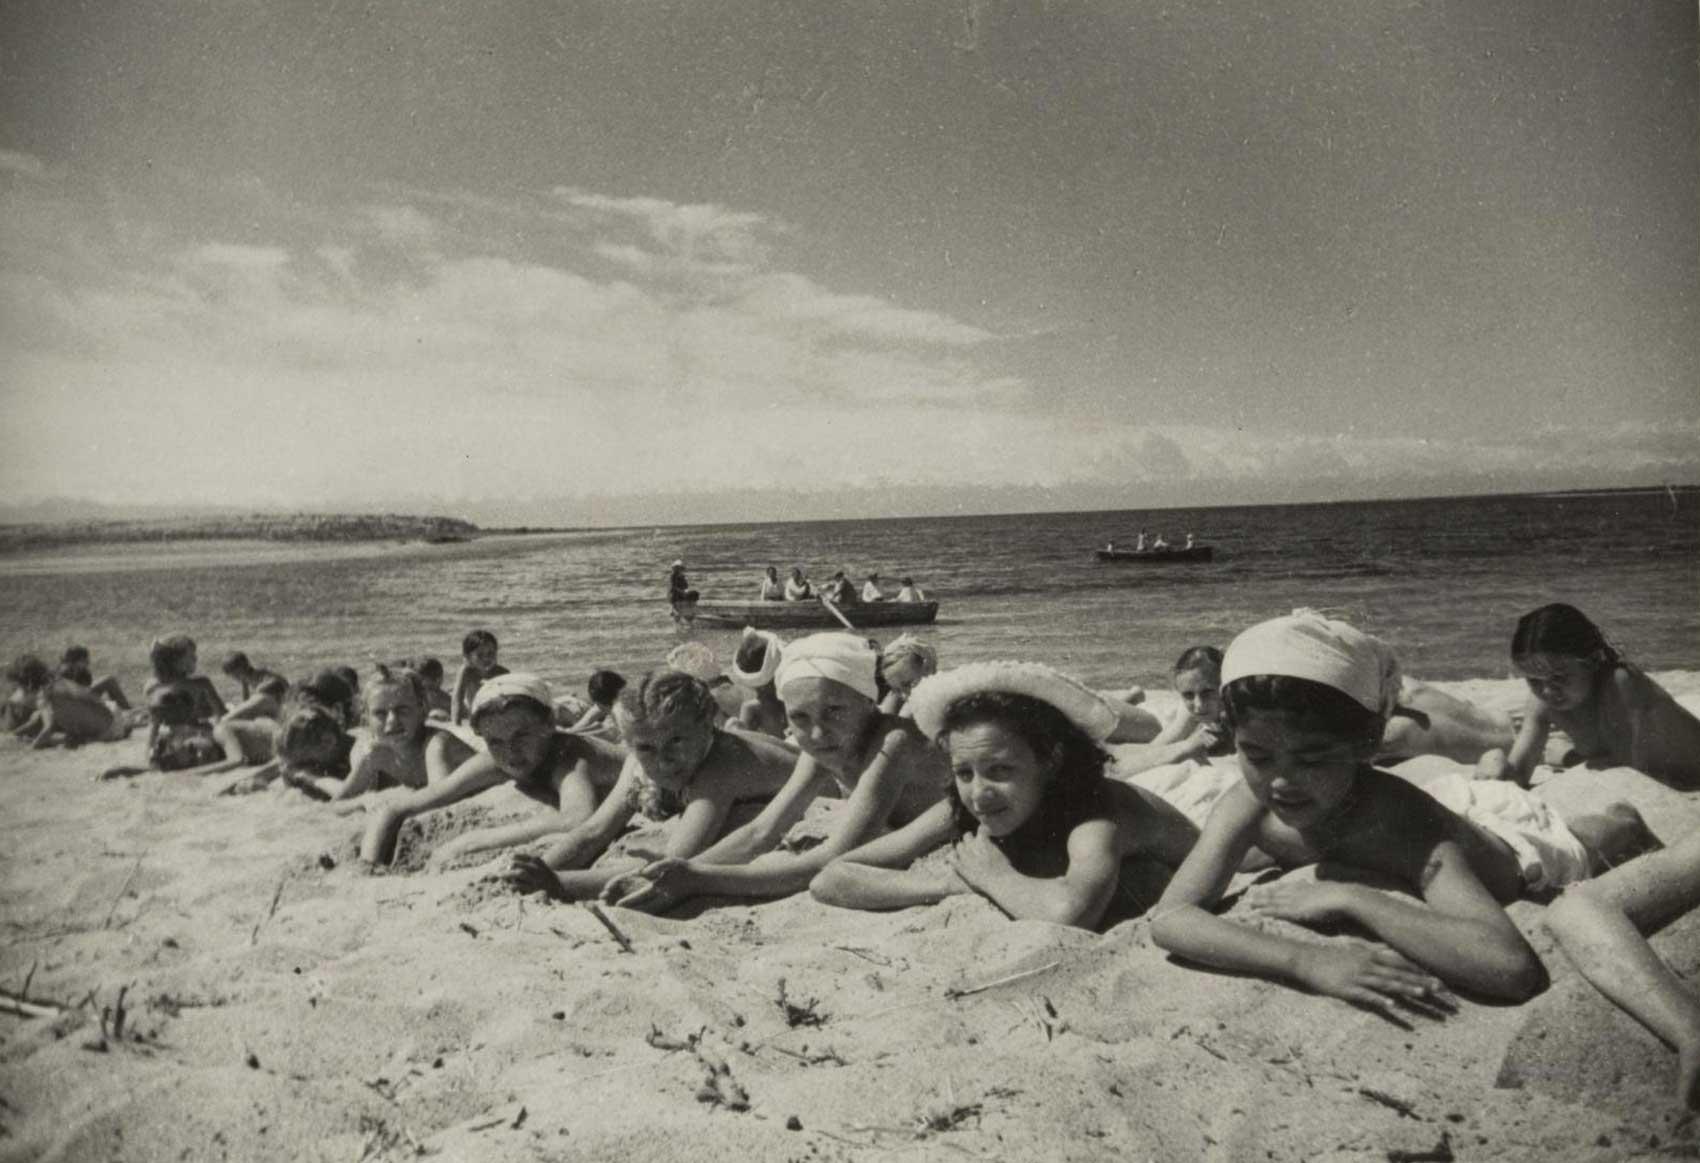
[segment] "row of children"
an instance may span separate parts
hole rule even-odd
[[[1700,1068],[1700,1004],[1653,957],[1637,933],[1700,901],[1700,843],[1631,860],[1657,843],[1629,806],[1567,821],[1523,786],[1550,732],[1567,734],[1573,760],[1629,762],[1673,787],[1700,784],[1700,722],[1610,647],[1573,608],[1547,607],[1520,621],[1512,654],[1531,691],[1522,729],[1508,755],[1490,756],[1443,796],[1373,765],[1404,691],[1392,653],[1353,627],[1304,610],[1245,630],[1224,653],[1189,650],[1176,670],[1186,709],[1169,727],[1190,743],[1189,761],[1233,755],[1210,803],[1176,803],[1117,768],[1105,744],[1121,721],[1113,701],[1036,662],[975,663],[939,673],[933,651],[906,635],[885,650],[850,633],[818,634],[789,643],[747,630],[729,677],[751,693],[731,723],[708,681],[678,669],[660,669],[613,692],[605,722],[590,730],[562,731],[555,692],[539,677],[479,668],[465,704],[476,747],[450,730],[426,731],[425,699],[408,672],[385,667],[367,689],[368,721],[380,740],[434,736],[461,744],[443,777],[407,778],[371,812],[360,854],[375,865],[389,860],[406,819],[509,781],[549,809],[517,825],[464,834],[432,855],[436,861],[550,837],[541,854],[517,854],[495,876],[520,890],[660,910],[691,896],[774,897],[805,890],[840,907],[889,909],[976,892],[1010,915],[1091,927],[1150,909],[1154,940],[1187,960],[1276,978],[1376,1009],[1449,1007],[1451,988],[1518,1000],[1542,988],[1546,970],[1501,907],[1524,893],[1547,893],[1620,864],[1594,891],[1568,895],[1553,913],[1554,929],[1592,980],[1682,1050],[1683,1098],[1691,1098]],[[1383,944],[1304,943],[1215,915],[1235,873],[1258,862],[1334,869],[1323,879],[1262,885],[1247,897],[1256,913],[1309,925],[1351,922]],[[823,842],[796,853],[779,843],[820,795],[843,797]],[[670,821],[660,851],[599,860],[638,814]],[[748,823],[729,826],[735,804],[762,803]],[[1415,901],[1368,885],[1393,883]]]

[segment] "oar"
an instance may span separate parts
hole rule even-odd
[[[849,631],[853,633],[859,633],[857,629],[839,608],[828,598],[823,594],[816,595],[820,603],[831,612],[838,621]]]

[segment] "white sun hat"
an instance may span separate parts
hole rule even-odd
[[[1235,637],[1225,653],[1220,677],[1223,685],[1245,676],[1268,675],[1301,678],[1334,688],[1371,711],[1387,717],[1395,710],[1401,691],[1400,672],[1395,655],[1384,642],[1342,621],[1328,618],[1313,610],[1303,607],[1288,615],[1256,624]]]
[[[1028,696],[1053,706],[1091,738],[1102,743],[1116,728],[1120,717],[1105,698],[1067,675],[1041,663],[1012,661],[975,662],[922,679],[906,704],[919,728],[930,738],[936,739],[941,732],[948,707],[964,696],[989,690]]]

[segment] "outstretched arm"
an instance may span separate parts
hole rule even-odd
[[[824,789],[828,777],[808,755],[800,754],[787,782],[754,819],[734,830],[699,854],[696,860],[700,864],[730,865],[746,863],[773,849]]]
[[[972,891],[947,862],[921,871],[909,866],[923,855],[954,839],[950,805],[941,801],[907,825],[842,854],[815,875],[808,888],[817,901],[841,907],[868,910],[888,910],[935,903],[949,896]]]
[[[1534,769],[1542,760],[1550,731],[1545,705],[1531,695],[1527,703],[1523,722],[1510,751],[1505,757],[1503,772],[1498,778],[1510,779],[1522,787],[1528,787]]]
[[[1679,1052],[1676,1100],[1689,1107],[1700,1105],[1700,997],[1660,959],[1644,937],[1700,904],[1700,834],[1694,834],[1672,848],[1644,855],[1596,879],[1570,888],[1548,911],[1545,921],[1560,945],[1585,978],[1606,997]]]

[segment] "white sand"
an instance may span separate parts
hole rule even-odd
[[[866,1159],[1606,1159],[1700,1143],[1667,1099],[1673,1056],[1581,985],[1541,931],[1537,904],[1511,910],[1553,969],[1554,989],[1523,1007],[1465,1003],[1457,1016],[1398,1027],[1363,1011],[1271,984],[1179,967],[1151,945],[1143,921],[1099,935],[1006,919],[977,897],[884,916],[832,910],[803,897],[666,918],[609,910],[635,951],[625,953],[585,908],[522,900],[479,883],[479,870],[366,876],[352,867],[360,821],[287,792],[213,799],[211,782],[154,774],[116,787],[87,777],[122,754],[117,744],[35,753],[7,744],[0,766],[0,984],[14,995],[33,969],[28,995],[78,1007],[58,1018],[0,1017],[0,1159],[452,1159]],[[435,837],[526,807],[506,791],[436,822]],[[1672,794],[1641,797],[1656,830],[1674,835],[1700,812]],[[1611,792],[1621,776],[1578,771],[1553,787],[1566,804]],[[1661,939],[1684,969],[1700,964],[1700,924],[1684,923]],[[1517,699],[1513,683],[1442,684],[1501,704]],[[1660,676],[1692,706],[1700,696],[1700,673]],[[125,988],[122,1036],[100,1024]],[[1027,973],[1007,984],[957,997],[952,991]]]

